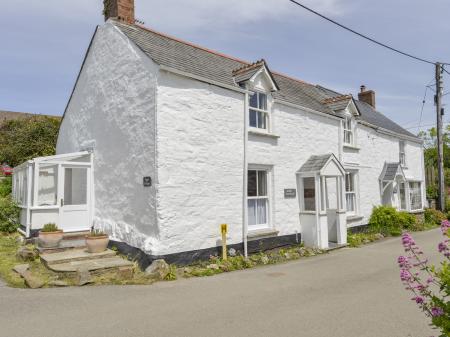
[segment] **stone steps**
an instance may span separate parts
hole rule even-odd
[[[49,265],[59,264],[77,261],[91,260],[103,258],[107,258],[116,256],[116,253],[114,251],[107,249],[106,251],[98,253],[89,253],[84,249],[70,249],[72,250],[67,250],[59,252],[41,254],[40,257],[43,263],[48,266]]]
[[[115,256],[116,257],[107,257],[89,260],[73,261],[64,263],[52,264],[48,265],[47,268],[55,272],[66,273],[75,273],[81,270],[86,270],[92,273],[96,274],[111,270],[117,270],[123,268],[131,268],[133,265],[133,263],[119,257]]]

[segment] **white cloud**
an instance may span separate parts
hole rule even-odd
[[[287,0],[182,0],[136,0],[136,17],[143,20],[150,26],[164,27],[165,29],[204,30],[213,30],[224,27],[232,28],[239,24],[263,23],[264,21],[303,18],[310,14],[303,9],[293,4]],[[344,5],[344,0],[302,0],[305,4],[322,13],[334,17],[340,16],[348,11],[348,6]]]

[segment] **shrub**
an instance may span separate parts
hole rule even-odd
[[[59,230],[56,224],[54,223],[48,223],[43,226],[43,228],[39,231],[44,232],[55,232]]]
[[[443,213],[441,211],[429,208],[427,209],[425,209],[424,216],[425,222],[429,224],[438,225],[440,225],[442,221],[447,219],[447,216]]]
[[[0,180],[0,197],[6,197],[10,195],[12,191],[12,178],[10,177],[5,177],[1,179]]]
[[[432,185],[428,185],[426,189],[426,193],[427,199],[437,199],[438,197],[438,188],[436,184],[430,184]]]
[[[380,233],[386,236],[387,235],[397,236],[401,235],[403,229],[414,230],[420,230],[423,226],[419,223],[414,215],[407,212],[402,211],[398,211],[394,208],[389,206],[379,206],[373,208],[371,216],[369,220],[369,228],[371,232]]]
[[[20,210],[17,206],[12,200],[11,196],[1,197],[0,195],[0,232],[13,233],[18,229],[19,225],[19,214]]]

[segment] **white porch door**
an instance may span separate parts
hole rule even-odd
[[[90,211],[89,207],[90,203],[90,168],[81,166],[69,165],[61,165],[60,172],[59,190],[60,212],[60,228],[66,232],[84,231],[90,229]]]

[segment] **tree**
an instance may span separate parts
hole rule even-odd
[[[7,121],[0,125],[0,163],[6,163],[13,167],[18,165],[27,160],[41,156],[47,156],[55,154],[56,142],[60,123],[60,119],[56,117],[38,116],[33,116],[25,119],[11,120]]]

